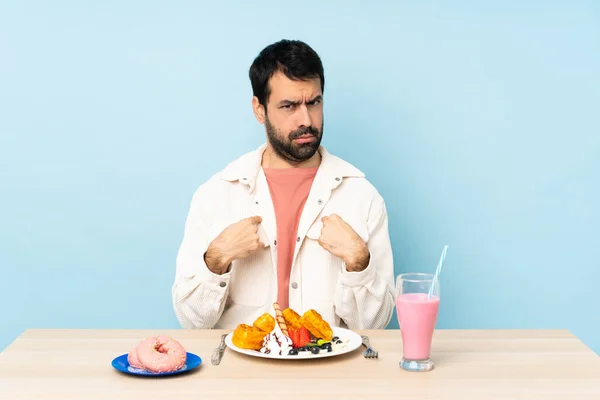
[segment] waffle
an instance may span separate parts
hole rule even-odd
[[[330,326],[321,316],[316,310],[310,309],[304,313],[300,320],[303,326],[316,338],[327,340],[331,340],[333,336],[333,332]]]
[[[269,313],[265,313],[260,316],[254,321],[253,326],[266,333],[265,334],[265,335],[273,330],[275,326],[275,319]]]
[[[245,349],[260,350],[262,346],[262,342],[267,333],[261,330],[256,327],[245,324],[241,324],[236,327],[233,333],[232,337],[232,341],[235,346]]]
[[[282,313],[288,328],[292,328],[295,330],[302,328],[301,318],[299,314],[297,314],[294,310],[290,308],[286,308]]]

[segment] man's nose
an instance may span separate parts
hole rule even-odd
[[[297,126],[302,127],[300,126],[309,127],[312,125],[312,121],[307,107],[304,103],[298,108],[297,125]]]

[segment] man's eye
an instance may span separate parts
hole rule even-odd
[[[309,104],[309,105],[314,106],[320,104],[321,101],[319,100],[313,100],[315,101],[311,101]]]

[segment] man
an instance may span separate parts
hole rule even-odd
[[[348,163],[330,154],[320,145],[323,132],[323,101],[324,75],[321,60],[311,47],[302,42],[282,40],[265,48],[253,62],[249,73],[254,95],[252,105],[256,118],[266,128],[267,142],[257,150],[240,157],[199,187],[193,197],[177,262],[175,282],[172,289],[173,303],[178,320],[184,328],[233,328],[241,323],[250,323],[264,312],[273,312],[272,303],[278,301],[282,309],[289,306],[300,314],[314,307],[331,325],[359,329],[381,329],[389,323],[394,308],[392,251],[389,238],[386,208],[383,199],[360,171]]]

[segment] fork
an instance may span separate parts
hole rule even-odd
[[[372,359],[374,358],[378,358],[378,351],[372,349],[370,345],[368,336],[361,335],[362,341],[362,345],[366,347],[366,350],[363,355],[366,358]]]

